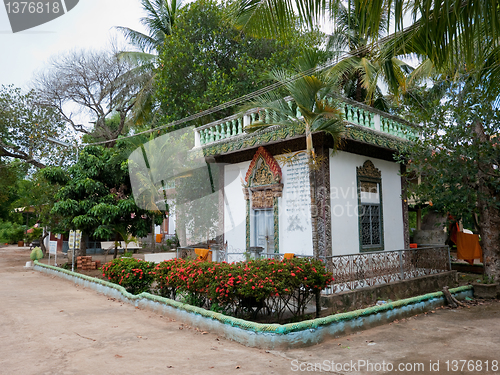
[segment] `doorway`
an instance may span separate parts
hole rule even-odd
[[[260,209],[254,210],[255,216],[255,232],[256,246],[264,248],[264,252],[269,254],[274,253],[274,217],[272,209]]]

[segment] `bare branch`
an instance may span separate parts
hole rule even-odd
[[[51,62],[48,70],[38,75],[35,79],[35,86],[42,99],[41,104],[55,109],[75,131],[110,140],[114,139],[122,133],[125,127],[125,122],[142,87],[142,78],[137,74],[133,74],[132,66],[128,62],[118,58],[116,53],[109,51],[93,51],[81,50],[54,57]],[[116,113],[120,113],[120,124],[116,130],[109,127],[108,119]],[[87,117],[94,126],[85,125],[76,120],[77,116]]]

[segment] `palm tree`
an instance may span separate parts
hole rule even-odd
[[[141,0],[141,3],[147,15],[141,18],[141,22],[147,30],[147,34],[142,33],[127,27],[116,26],[128,40],[138,51],[123,51],[119,53],[119,58],[126,59],[134,64],[136,68],[130,74],[139,74],[147,78],[140,94],[137,99],[133,114],[133,119],[135,123],[144,123],[151,119],[150,115],[152,114],[154,106],[153,98],[154,84],[156,75],[155,70],[158,66],[157,62],[160,50],[164,44],[167,37],[171,35],[175,21],[183,4],[181,0],[171,0],[170,3],[166,0]]]
[[[468,67],[475,68],[478,74],[490,77],[487,90],[496,90],[500,85],[500,58],[499,33],[500,7],[498,1],[476,0],[461,0],[438,2],[431,0],[388,0],[384,1],[363,1],[363,14],[358,23],[362,29],[367,30],[372,38],[377,39],[380,33],[381,23],[387,14],[391,14],[395,32],[386,39],[400,38],[402,49],[393,52],[394,56],[407,53],[404,36],[406,32],[419,33],[423,43],[421,52],[439,69],[447,66],[456,56],[461,55]],[[317,26],[322,19],[330,19],[336,23],[336,10],[342,2],[338,0],[318,0],[314,1],[298,0],[291,1],[283,0],[239,0],[232,15],[238,27],[256,35],[285,37],[289,36],[289,26],[296,16],[304,27],[311,29]],[[402,20],[412,18],[412,24],[407,28]],[[463,43],[455,42],[460,34]],[[348,0],[349,5],[359,0]]]
[[[170,4],[165,0],[141,0],[142,5],[148,16],[141,18],[141,23],[147,28],[148,35],[126,27],[115,27],[122,32],[132,45],[142,51],[141,58],[145,57],[146,59],[157,56],[157,52],[162,46],[167,36],[172,35],[172,29],[179,10],[182,6],[182,1],[171,0]]]
[[[339,5],[335,12],[335,30],[328,38],[326,49],[337,63],[329,70],[329,74],[337,78],[343,90],[343,95],[347,97],[385,111],[389,111],[389,104],[379,85],[381,82],[385,85],[394,98],[398,98],[400,89],[405,84],[406,77],[412,68],[408,65],[394,56],[389,56],[381,55],[379,46],[377,42],[387,31],[387,14],[382,17],[378,26],[378,33],[375,38],[369,26],[361,22],[365,16],[363,9],[364,4],[360,0],[355,0],[351,6]]]
[[[298,78],[283,70],[276,70],[271,72],[269,78],[282,84],[289,98],[282,98],[279,93],[273,92],[265,94],[248,103],[243,109],[258,108],[264,110],[269,114],[264,122],[256,122],[245,128],[246,132],[253,132],[274,125],[292,127],[305,128],[306,149],[310,187],[311,218],[313,249],[314,258],[319,258],[319,250],[317,224],[317,208],[315,196],[316,171],[321,162],[314,152],[312,133],[322,131],[330,134],[334,141],[334,150],[338,145],[344,129],[341,110],[334,105],[334,96],[335,82],[322,72],[309,75],[303,75]],[[315,66],[317,61],[316,56],[311,53],[305,53],[303,60],[298,67],[298,71],[306,71]]]

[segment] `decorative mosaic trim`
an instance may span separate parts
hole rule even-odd
[[[344,137],[347,139],[358,141],[374,145],[389,149],[400,152],[404,152],[410,143],[410,142],[403,139],[399,139],[395,137],[387,136],[378,132],[368,129],[357,126],[353,126],[348,128]]]
[[[275,197],[274,200],[273,210],[274,222],[274,253],[279,253],[279,212],[278,201],[278,197]]]
[[[249,198],[246,202],[246,249],[248,250],[250,247],[250,202]]]
[[[263,145],[273,142],[280,141],[303,135],[305,134],[305,127],[282,127],[272,127],[268,129],[251,134],[240,136],[235,139],[226,139],[223,141],[205,146],[195,152],[200,152],[200,156],[215,156]],[[396,138],[398,137],[383,134],[373,130],[359,126],[351,125],[351,127],[347,128],[343,138],[362,142],[389,149],[400,152],[405,150],[410,142],[406,140]]]
[[[39,267],[65,274],[114,289],[121,293],[125,298],[131,301],[136,301],[144,299],[160,303],[183,310],[190,313],[197,314],[205,318],[217,320],[224,324],[250,331],[261,333],[266,333],[282,335],[305,330],[317,329],[321,327],[341,322],[345,322],[366,316],[376,314],[435,299],[441,298],[444,300],[443,292],[436,292],[392,302],[363,309],[295,323],[281,324],[263,324],[232,317],[219,313],[144,292],[137,295],[134,295],[126,291],[122,286],[103,280],[56,267],[39,263],[35,260],[35,271]],[[448,290],[453,294],[456,294],[469,291],[473,289],[472,285],[468,285]]]
[[[281,169],[279,165],[272,155],[263,147],[263,146],[259,147],[254,156],[247,171],[245,179],[245,183],[249,185],[251,175],[252,175],[259,159],[261,157],[273,175],[275,183],[279,183],[282,177],[282,173]]]

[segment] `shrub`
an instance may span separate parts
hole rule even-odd
[[[0,243],[16,243],[19,241],[23,241],[24,237],[25,226],[18,224],[14,222],[4,222],[0,221]]]
[[[305,258],[297,258],[281,261],[270,259],[265,259],[229,264],[224,262],[216,263],[177,259],[162,262],[156,266],[156,280],[161,295],[175,298],[176,293],[183,292],[189,297],[189,302],[196,305],[219,310],[231,311],[235,314],[242,313],[251,313],[255,315],[263,308],[267,308],[269,315],[273,311],[279,319],[287,309],[295,315],[302,314],[306,305],[316,293],[325,288],[333,279],[332,274],[326,271],[324,265],[321,261]]]
[[[36,247],[31,251],[30,258],[32,261],[39,260],[43,258],[43,253],[40,247]]]
[[[211,262],[204,262],[197,260],[176,259],[162,262],[157,265],[155,270],[157,285],[159,289],[159,293],[163,296],[173,298],[180,292],[186,294],[186,302],[198,306],[203,306],[208,302],[207,298],[211,282],[211,275],[207,272],[212,264]]]
[[[117,258],[107,263],[102,266],[103,276],[105,278],[109,281],[123,286],[127,291],[133,294],[138,294],[150,290],[151,285],[154,280],[155,267],[154,263],[132,258]]]

